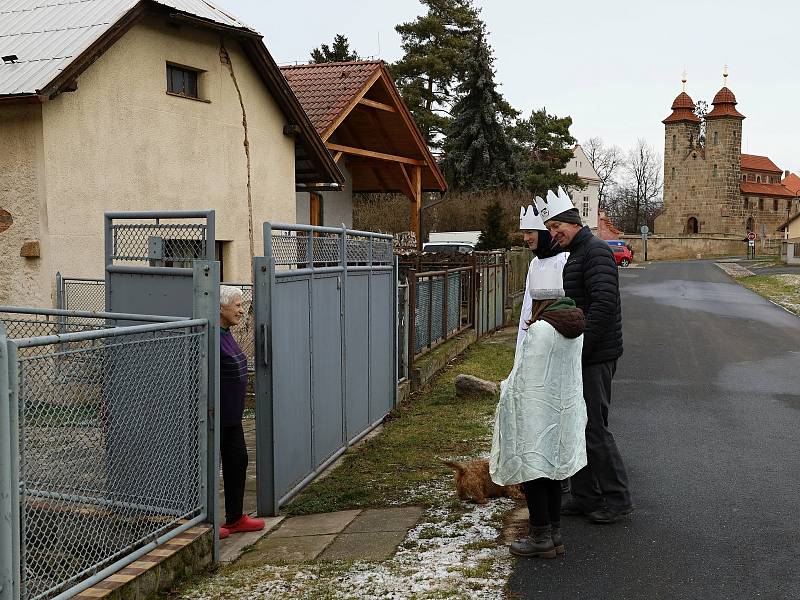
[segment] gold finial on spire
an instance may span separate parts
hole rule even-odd
[[[687,74],[686,69],[684,69],[682,75],[682,80],[681,78],[682,84],[682,91],[685,92],[685,87],[687,80]]]
[[[725,86],[727,85],[728,71],[728,64],[724,65],[723,74],[723,85]]]

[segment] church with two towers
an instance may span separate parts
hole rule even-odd
[[[769,157],[742,153],[742,128],[745,117],[737,108],[737,99],[725,84],[714,97],[712,110],[705,115],[705,140],[701,136],[701,118],[697,116],[692,98],[683,90],[674,100],[671,113],[663,122],[665,127],[663,200],[665,211],[656,219],[655,232],[664,235],[698,234],[746,237],[748,232],[754,232],[764,246],[774,246],[783,235],[777,229],[799,210],[800,177],[781,170]]]

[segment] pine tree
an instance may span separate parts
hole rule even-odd
[[[311,51],[311,61],[316,64],[323,63],[336,62],[355,61],[360,59],[356,51],[350,48],[348,38],[341,34],[336,34],[331,48],[326,44],[321,44],[320,48],[316,48]]]
[[[479,17],[479,9],[474,7],[471,0],[419,0],[428,8],[427,13],[410,22],[394,27],[401,37],[404,56],[396,63],[391,66],[391,71],[405,102],[411,111],[429,146],[433,148],[441,147],[441,138],[448,124],[447,112],[454,99],[454,86],[464,78],[464,57],[473,46],[483,24]]]
[[[451,110],[452,119],[447,127],[444,145],[445,155],[443,166],[448,182],[455,190],[474,191],[515,187],[517,182],[514,165],[513,149],[506,134],[503,122],[503,110],[506,105],[494,82],[493,59],[490,48],[481,34],[465,63],[466,70],[464,80],[457,88],[460,97]]]
[[[558,186],[575,189],[583,189],[587,185],[574,173],[561,173],[573,156],[573,148],[577,140],[568,132],[573,120],[569,116],[561,118],[547,113],[546,108],[532,112],[528,119],[517,121],[509,130],[515,146],[516,161],[524,188],[533,194],[544,197],[548,190],[555,190]]]
[[[485,250],[506,249],[510,247],[510,242],[507,229],[504,226],[505,212],[499,202],[495,201],[487,206],[484,210],[484,226],[481,232],[476,249],[481,251]]]

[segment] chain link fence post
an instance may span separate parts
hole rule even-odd
[[[12,476],[14,458],[11,453],[11,444],[9,439],[12,434],[10,399],[11,382],[9,376],[9,366],[8,344],[5,326],[0,322],[0,438],[4,443],[0,444],[0,600],[17,600],[19,596],[19,564],[14,559],[14,540],[19,538],[19,531],[14,529],[14,514],[19,508],[12,503],[13,490],[17,485]]]

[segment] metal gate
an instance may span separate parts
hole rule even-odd
[[[391,236],[343,229],[266,223],[264,227],[265,257],[255,258],[254,271],[256,331],[256,409],[258,514],[272,514],[352,444],[378,424],[396,404],[396,269]]]
[[[475,252],[478,286],[476,304],[475,328],[478,337],[502,327],[504,320],[504,273],[503,254],[499,252]]]

